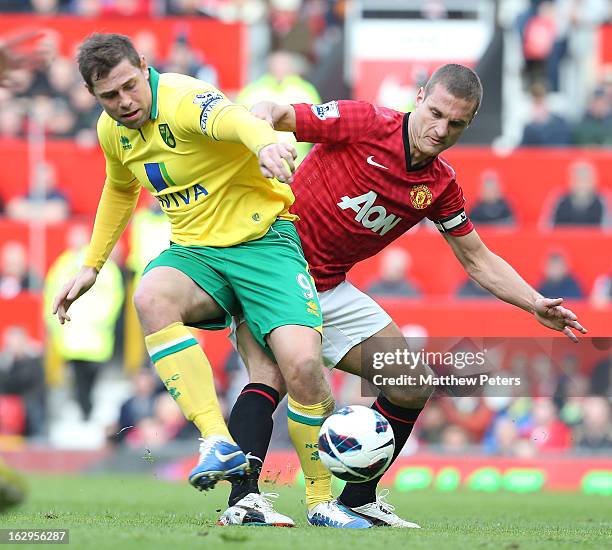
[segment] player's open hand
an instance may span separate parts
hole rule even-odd
[[[260,168],[263,175],[267,178],[275,178],[281,182],[286,183],[291,183],[295,167],[294,161],[297,157],[297,153],[295,148],[292,144],[286,143],[274,143],[266,146],[261,149],[258,156]]]
[[[538,321],[543,325],[554,330],[562,332],[574,342],[578,342],[578,337],[574,334],[573,329],[583,334],[587,334],[587,330],[577,321],[577,316],[570,310],[561,306],[563,299],[561,298],[552,299],[548,298],[541,298],[536,300],[535,305],[535,315]]]
[[[97,277],[97,272],[94,268],[88,267],[83,267],[76,276],[69,281],[62,289],[54,299],[52,309],[53,314],[57,316],[59,321],[62,325],[67,321],[71,320],[67,312],[72,303],[91,288],[95,282]]]

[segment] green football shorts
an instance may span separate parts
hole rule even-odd
[[[145,267],[144,274],[158,266],[172,267],[184,273],[213,298],[226,313],[223,319],[204,320],[190,325],[207,330],[220,330],[230,325],[232,317],[242,314],[255,338],[264,348],[269,349],[264,339],[274,328],[287,325],[300,325],[314,328],[321,333],[322,319],[319,302],[314,282],[308,270],[297,231],[293,223],[286,220],[277,220],[262,238],[230,247],[185,246],[173,244]]]

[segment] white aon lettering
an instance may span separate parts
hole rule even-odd
[[[355,220],[360,223],[366,228],[379,233],[383,236],[400,222],[402,218],[390,213],[387,215],[386,208],[380,205],[374,205],[377,198],[377,193],[373,191],[369,191],[368,193],[352,198],[345,196],[337,204],[341,209],[345,210],[350,209],[356,212]]]

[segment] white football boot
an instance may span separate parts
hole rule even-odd
[[[399,528],[421,528],[418,524],[404,520],[394,513],[395,507],[385,501],[389,494],[389,491],[385,489],[378,494],[375,502],[356,507],[348,508],[352,511],[369,520],[375,526],[385,526]]]
[[[278,493],[250,493],[244,497],[226,510],[220,517],[217,524],[222,526],[233,525],[268,526],[285,527],[294,527],[295,523],[290,517],[281,514],[275,511],[270,498],[278,498]]]

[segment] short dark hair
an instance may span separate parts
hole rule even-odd
[[[80,73],[87,85],[92,89],[94,81],[106,77],[122,60],[127,59],[134,67],[140,67],[140,57],[130,39],[125,35],[109,33],[94,33],[81,43],[78,51],[77,60]]]
[[[467,67],[459,64],[447,64],[438,68],[432,75],[425,86],[425,98],[429,95],[437,84],[441,84],[450,94],[458,98],[464,99],[475,103],[474,114],[479,109],[482,100],[483,90],[481,82],[478,76],[474,71]]]

